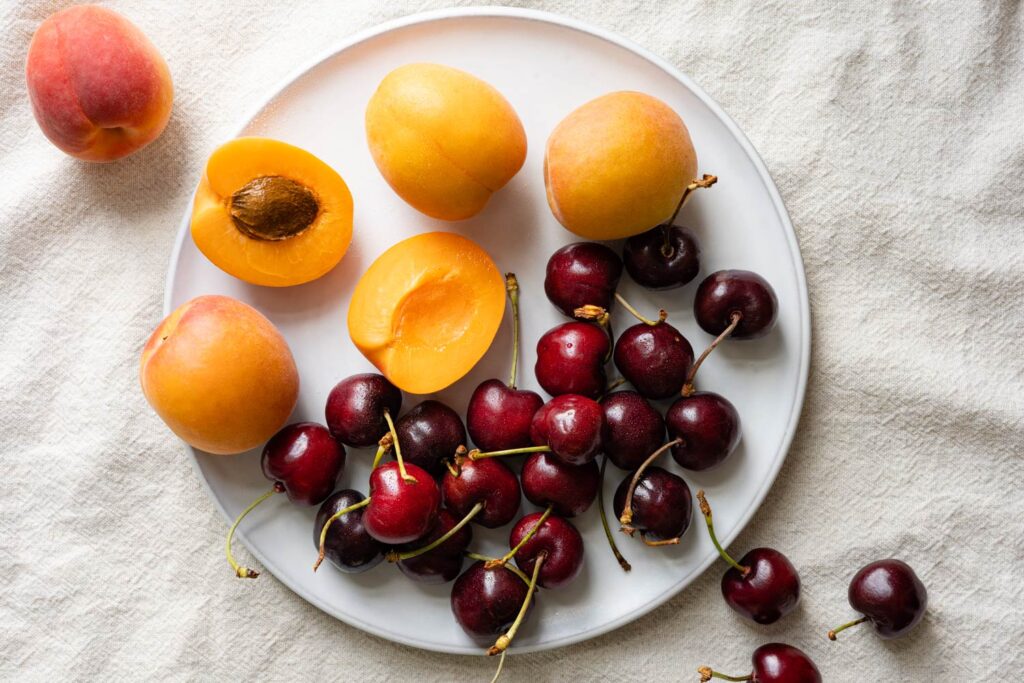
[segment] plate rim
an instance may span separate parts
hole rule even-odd
[[[526,8],[491,6],[471,6],[438,9],[415,13],[374,25],[347,36],[293,70],[248,111],[233,134],[236,138],[288,87],[325,62],[366,41],[411,26],[461,18],[511,18],[547,23],[583,33],[628,50],[659,68],[694,94],[724,125],[752,162],[779,216],[794,265],[799,297],[800,356],[796,390],[792,409],[784,434],[767,475],[730,533],[721,539],[726,547],[744,530],[767,496],[788,456],[803,411],[811,357],[811,319],[805,268],[797,237],[784,202],[772,177],[760,155],[744,133],[724,109],[688,76],[671,63],[628,38],[585,21],[557,13]],[[440,645],[393,633],[336,610],[324,603],[315,595],[278,577],[273,563],[251,545],[242,530],[234,535],[278,582],[321,611],[355,628],[392,642],[434,652],[464,655],[484,655],[484,649],[467,645]],[[521,654],[559,648],[589,640],[622,627],[648,614],[670,600],[700,577],[718,558],[712,553],[692,571],[658,596],[617,619],[575,634],[515,648]],[[171,314],[172,293],[181,252],[190,233],[190,218],[194,191],[190,196],[172,248],[165,284],[163,316]],[[229,526],[233,520],[200,468],[195,448],[182,441],[192,467],[207,494]]]

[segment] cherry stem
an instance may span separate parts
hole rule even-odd
[[[493,678],[492,677],[491,683],[496,683],[500,676],[502,672],[503,667],[507,653],[507,650],[503,650],[501,654],[497,668]]]
[[[469,551],[465,551],[464,556],[472,560],[483,561],[486,565],[487,563],[497,561],[497,558],[490,557]],[[525,584],[529,585],[529,577],[516,566],[507,564],[502,566],[502,568],[512,572],[518,576]]]
[[[661,228],[663,235],[663,243],[660,250],[662,256],[669,260],[674,254],[674,249],[671,244],[670,239],[671,224],[661,224]],[[673,214],[673,221],[675,217]]]
[[[701,677],[701,683],[706,683],[713,678],[729,681],[738,682],[753,681],[753,673],[746,676],[738,677],[730,676],[713,671],[710,667],[705,667],[698,668],[698,672]]]
[[[646,546],[653,547],[660,547],[672,545],[676,545],[680,543],[680,537],[674,537],[669,539],[655,540],[649,540],[643,532],[641,532],[641,539]]]
[[[395,427],[391,416],[389,410],[384,408],[384,416],[387,423],[392,440],[399,469],[400,475],[406,483],[417,484],[417,479],[407,473],[402,455],[399,441]]]
[[[633,494],[637,486],[644,471],[661,455],[672,447],[681,443],[683,441],[678,438],[665,444],[653,452],[640,466],[633,475],[624,503],[623,511],[620,516],[621,531],[630,535],[635,531],[629,526],[632,521],[632,502]]]
[[[576,319],[595,322],[605,333],[609,341],[609,346],[608,351],[604,359],[605,364],[611,357],[615,342],[614,337],[610,322],[610,314],[604,307],[588,304],[574,309],[573,314]]]
[[[508,384],[509,388],[516,390],[520,339],[519,296],[519,288],[518,281],[514,273],[506,273],[506,289],[508,294],[512,316],[513,339],[512,348],[512,358],[510,374],[510,378]]]
[[[614,296],[619,303],[629,312],[641,322],[649,326],[654,326],[665,321],[667,318],[667,312],[663,309],[659,310],[659,315],[658,320],[652,320],[645,317],[623,297],[617,292],[616,292]]]
[[[324,559],[326,550],[325,546],[327,533],[333,522],[348,513],[362,508],[370,504],[372,497],[366,497],[361,501],[345,508],[337,512],[327,519],[321,530],[319,540],[319,549],[318,556],[313,566],[313,571],[316,572]]]
[[[378,449],[372,462],[371,469],[372,470],[376,469],[384,456],[390,448],[392,440],[390,433],[381,439],[379,444]]]
[[[731,566],[740,572],[745,576],[750,572],[750,567],[744,566],[735,561],[725,550],[718,540],[714,528],[713,519],[711,510],[704,493],[703,488],[697,491],[697,497],[711,540],[721,557]]]
[[[695,391],[693,383],[697,372],[703,362],[725,338],[729,337],[742,319],[742,313],[736,311],[732,313],[730,325],[702,352],[689,371],[681,393],[683,397],[690,397]]]
[[[527,595],[519,612],[515,620],[506,633],[499,636],[495,643],[486,653],[490,656],[496,655],[506,650],[509,646],[525,617],[534,594],[540,569],[547,556],[547,552],[541,552],[537,557],[529,583]]]
[[[437,539],[427,545],[417,549],[403,552],[398,552],[394,550],[388,552],[386,557],[389,562],[396,562],[411,559],[429,552],[440,546],[446,542],[456,534],[478,514],[484,507],[484,502],[478,502],[474,506],[462,519],[447,532]]]
[[[229,530],[226,540],[226,556],[228,561],[238,578],[247,578],[254,579],[259,576],[259,572],[238,564],[234,558],[232,552],[232,540],[236,530],[243,519],[256,507],[274,494],[280,493],[285,490],[281,482],[275,482],[272,488],[267,492],[259,497],[240,513],[233,523]]]
[[[477,448],[469,452],[468,457],[471,461],[474,461],[486,458],[542,452],[552,452],[549,446],[533,446],[519,448],[485,452],[481,452]]]
[[[827,635],[830,641],[837,641],[837,634],[848,628],[861,624],[869,619],[865,616],[846,623],[836,628],[829,631]]]
[[[613,390],[626,383],[625,378],[620,377],[615,380],[607,384],[604,391],[600,397],[603,398],[613,391]]]
[[[542,515],[518,543],[499,559],[491,560],[485,564],[485,569],[492,569],[501,566],[506,566],[521,549],[537,532],[551,514],[553,509],[552,506],[548,506]]]
[[[667,222],[667,225],[673,225],[681,209],[689,197],[695,190],[703,188],[709,188],[717,182],[717,177],[713,175],[704,174],[701,179],[696,179],[686,186],[673,214]]]
[[[631,571],[631,566],[621,553],[618,548],[608,523],[604,503],[604,478],[608,460],[607,456],[604,456],[600,470],[600,475],[598,491],[598,507],[600,519],[603,529],[605,535],[612,552],[623,571],[627,572]]]

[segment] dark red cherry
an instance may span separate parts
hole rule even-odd
[[[464,562],[464,553],[471,543],[473,534],[471,526],[467,524],[436,548],[415,557],[399,560],[397,564],[401,572],[414,581],[430,584],[446,583],[455,579],[462,570]],[[425,546],[440,538],[454,528],[460,519],[447,510],[443,509],[439,512],[437,523],[431,532],[421,539],[394,548],[395,552],[411,551]]]
[[[857,572],[850,584],[848,594],[850,605],[865,616],[828,633],[831,640],[835,640],[835,633],[867,620],[874,624],[876,632],[884,639],[898,638],[910,632],[923,618],[928,602],[927,590],[912,568],[902,561],[895,559],[885,559],[868,564]]]
[[[515,449],[531,445],[529,430],[534,413],[543,405],[543,400],[536,392],[511,388],[499,380],[491,379],[480,384],[471,397],[466,414],[466,425],[471,439],[478,448],[485,451]]]
[[[281,483],[293,503],[305,505],[317,505],[324,501],[333,491],[345,465],[345,452],[343,447],[334,440],[326,427],[312,422],[302,422],[286,426],[276,433],[266,444],[262,453],[262,469],[265,476],[272,481]]]
[[[368,534],[363,523],[364,508],[359,508],[343,515],[334,521],[328,529],[325,539],[325,557],[338,569],[347,573],[359,573],[372,568],[383,560],[384,546]],[[319,549],[320,535],[326,521],[336,513],[364,500],[364,495],[355,490],[347,489],[335,493],[325,500],[319,509],[315,520],[313,537],[314,547]]]
[[[587,322],[568,322],[551,329],[540,338],[537,345],[537,361],[535,367],[535,375],[542,388],[553,396],[572,393],[597,399],[605,390],[607,382],[605,367],[611,348],[608,334],[598,325]]]
[[[701,282],[697,290],[694,303],[694,314],[699,325],[709,334],[717,336],[724,332],[732,323],[732,315],[738,312],[741,318],[729,337],[735,339],[754,339],[765,335],[773,328],[777,315],[778,301],[771,284],[755,273],[743,270],[722,270],[711,274]]]
[[[476,461],[459,457],[456,466],[458,476],[453,475],[451,471],[446,471],[441,482],[445,505],[460,519],[469,513],[478,502],[485,506],[474,516],[473,521],[487,528],[496,528],[512,522],[519,509],[521,500],[520,484],[515,474],[499,458],[487,458]]]
[[[548,517],[537,527],[537,523],[542,518],[542,513],[536,512],[525,516],[517,522],[510,533],[509,548],[515,548],[536,527],[532,534],[517,551],[514,557],[517,565],[528,575],[532,575],[536,561],[541,553],[546,553],[546,557],[539,570],[537,584],[545,588],[555,588],[563,586],[572,581],[579,573],[582,567],[584,550],[583,540],[577,529],[568,521],[561,517],[553,515]]]
[[[527,584],[511,570],[501,565],[488,569],[483,561],[476,561],[454,582],[451,595],[451,604],[453,615],[466,633],[479,641],[487,641],[504,632],[513,623],[527,596],[528,590]],[[532,609],[534,598],[528,609]]]
[[[435,400],[425,400],[417,405],[395,422],[395,428],[402,456],[406,463],[417,465],[436,477],[444,471],[444,461],[454,456],[456,449],[465,443],[466,431],[459,414],[445,404]]]
[[[691,492],[685,481],[676,475],[656,466],[650,466],[642,473],[633,493],[631,526],[640,531],[643,538],[655,541],[669,541],[681,537],[689,527],[692,511]],[[621,518],[625,507],[626,499],[633,477],[631,472],[619,485],[614,496],[613,507],[616,517]]]
[[[785,644],[771,643],[757,648],[752,655],[753,672],[747,677],[732,677],[726,680],[748,680],[752,683],[822,683],[821,674],[811,659],[799,649]],[[702,667],[698,670],[701,675],[701,681],[705,683],[723,676],[707,667]]]
[[[602,449],[605,427],[602,408],[596,401],[583,396],[571,394],[557,396],[546,403],[534,416],[531,427],[531,439],[536,446],[548,446],[554,454],[568,464],[579,465],[592,461]]]
[[[700,248],[693,234],[685,228],[679,226],[663,224],[627,239],[624,247],[623,258],[625,269],[636,283],[646,288],[660,290],[675,288],[685,285],[696,277],[700,268]]]
[[[595,305],[610,311],[623,267],[622,260],[613,250],[601,244],[593,242],[580,242],[565,246],[555,252],[548,261],[544,286],[548,299],[565,315],[573,318],[575,309],[587,305]]]
[[[660,321],[655,324],[639,323],[624,330],[615,344],[614,361],[622,376],[643,396],[650,399],[664,399],[676,394],[683,385],[694,359],[692,347],[686,339],[675,327],[664,321]]]
[[[523,465],[521,475],[523,493],[531,503],[544,508],[551,506],[555,514],[567,517],[579,516],[588,509],[596,498],[600,481],[600,470],[595,460],[582,465],[570,465],[551,453],[541,452],[530,455]]]
[[[607,430],[604,442],[604,451],[613,464],[622,469],[636,470],[648,456],[664,443],[666,431],[663,418],[653,406],[637,392],[627,390],[610,393],[600,400],[603,411]]]
[[[722,577],[721,588],[723,596],[729,606],[743,616],[759,624],[772,624],[796,608],[799,601],[801,584],[797,570],[784,554],[770,548],[755,548],[744,555],[738,563],[748,571],[743,572],[731,566]]]
[[[417,540],[429,532],[436,522],[440,503],[440,492],[434,479],[423,469],[410,463],[406,463],[406,472],[417,481],[410,482],[403,480],[397,461],[379,465],[370,475],[370,502],[363,517],[363,522],[368,533],[382,543],[389,545],[397,545]]]
[[[665,420],[671,439],[681,438],[682,442],[672,448],[672,456],[681,467],[695,471],[706,470],[719,465],[732,453],[739,441],[741,432],[740,418],[734,406],[722,396],[711,392],[696,392],[691,395],[677,399],[666,413]]]
[[[383,416],[385,409],[395,418],[399,413],[402,402],[402,392],[381,374],[365,373],[351,376],[341,381],[333,388],[328,397],[325,411],[327,425],[334,438],[346,445],[358,448],[374,446],[383,435],[388,432],[388,426]]]

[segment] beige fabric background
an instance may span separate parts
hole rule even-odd
[[[766,543],[785,550],[801,570],[805,588],[802,610],[773,628],[754,628],[728,613],[718,593],[720,566],[655,613],[613,634],[558,651],[509,659],[509,681],[690,681],[699,663],[742,673],[754,646],[770,640],[790,641],[813,654],[828,681],[943,681],[1015,679],[1024,665],[1024,494],[1024,362],[1024,12],[1015,0],[794,2],[780,0],[633,2],[554,0],[532,5],[572,15],[620,33],[661,54],[692,76],[735,118],[761,152],[788,205],[805,258],[813,315],[814,354],[806,405],[793,450],[772,493],[734,548]],[[285,74],[351,32],[443,2],[113,2],[154,40],[171,66],[177,91],[173,117],[163,137],[144,152],[114,165],[92,166],[65,157],[48,144],[31,119],[22,66],[33,28],[62,3],[5,1],[0,12],[0,453],[0,679],[488,681],[494,661],[428,654],[369,637],[313,609],[272,578],[243,586],[226,573],[221,548],[225,527],[174,439],[147,407],[137,386],[139,348],[160,317],[165,270],[178,221],[206,155]],[[925,624],[904,641],[883,643],[864,630],[832,646],[822,636],[828,625],[848,615],[846,581],[862,563],[893,554],[911,562],[930,589],[931,605]]]

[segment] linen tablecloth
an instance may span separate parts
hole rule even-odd
[[[792,451],[770,495],[733,548],[767,545],[783,549],[802,572],[804,591],[801,610],[770,629],[748,625],[723,607],[718,566],[656,612],[614,633],[566,649],[510,658],[505,674],[510,681],[691,681],[702,663],[735,673],[747,671],[753,647],[775,639],[796,644],[816,659],[827,681],[944,681],[1013,679],[1024,666],[1024,464],[1024,53],[1024,12],[1016,0],[697,1],[635,2],[556,0],[523,5],[561,12],[619,32],[676,63],[729,111],[763,156],[789,208],[805,261],[813,318],[813,359],[806,403]],[[164,136],[142,152],[115,164],[91,165],[67,158],[48,143],[32,119],[22,72],[27,46],[37,24],[65,3],[9,0],[0,5],[0,443],[0,679],[488,681],[495,661],[426,653],[365,635],[316,610],[268,575],[256,583],[237,582],[226,570],[221,548],[226,527],[173,436],[146,405],[137,382],[138,351],[160,317],[166,269],[179,220],[207,155],[285,75],[349,34],[385,20],[440,6],[441,2],[111,2],[151,37],[171,66],[176,92],[173,115]],[[893,554],[911,563],[929,588],[931,603],[924,624],[902,641],[882,642],[865,629],[831,644],[823,632],[847,616],[846,583],[860,564]]]

